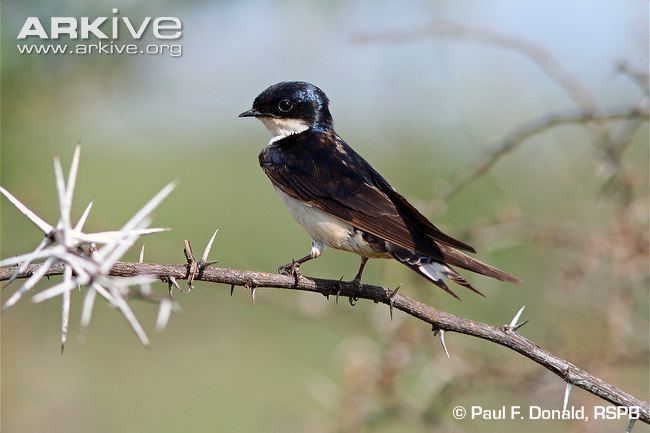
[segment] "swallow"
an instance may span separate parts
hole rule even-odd
[[[355,253],[361,257],[361,263],[353,282],[360,286],[364,268],[369,258],[393,258],[458,299],[457,294],[448,287],[446,280],[452,281],[483,296],[454,267],[460,268],[503,281],[520,283],[518,278],[473,258],[464,252],[475,253],[474,248],[444,233],[435,226],[335,132],[333,119],[329,109],[329,99],[321,89],[307,82],[292,81],[279,83],[269,87],[256,97],[250,110],[241,113],[238,117],[253,117],[259,119],[272,134],[272,138],[259,155],[259,164],[278,192],[292,217],[307,231],[311,238],[310,254],[279,268],[280,272],[298,274],[300,265],[321,255],[326,246],[336,249]]]

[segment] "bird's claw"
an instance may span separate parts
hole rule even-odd
[[[291,261],[291,262],[281,266],[278,269],[278,273],[289,276],[294,276],[295,284],[297,285],[299,281],[301,275],[300,270],[300,263],[294,260]]]
[[[336,298],[336,302],[338,305],[338,300],[343,288],[343,276],[337,282]],[[356,278],[346,283],[353,285],[358,292],[362,287],[361,280],[360,278]],[[355,306],[358,299],[356,296],[349,296],[348,299],[350,305]]]
[[[355,288],[356,291],[360,291],[362,287],[361,278],[359,275],[349,282],[349,283],[356,287]],[[350,306],[355,306],[358,299],[356,296],[352,296],[348,298]]]

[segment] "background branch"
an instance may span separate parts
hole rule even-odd
[[[650,424],[650,406],[645,402],[592,375],[568,361],[541,348],[517,332],[516,326],[510,325],[497,326],[465,319],[434,308],[388,288],[365,284],[359,288],[351,282],[313,278],[301,276],[297,281],[292,277],[278,274],[216,267],[209,267],[198,271],[193,280],[244,287],[251,290],[258,288],[276,288],[314,292],[328,297],[341,295],[346,297],[371,300],[376,303],[383,303],[431,325],[434,331],[444,331],[460,333],[483,339],[511,349],[541,365],[567,382],[585,390],[617,406],[639,407],[639,420]],[[116,262],[108,274],[120,277],[131,277],[145,275],[154,275],[162,278],[189,279],[188,265],[147,263]],[[0,267],[0,281],[10,279],[16,270],[16,266]],[[38,269],[40,265],[31,265],[17,278],[28,278]],[[63,273],[63,265],[54,265],[46,275],[59,275]]]
[[[549,114],[530,121],[518,127],[488,153],[484,159],[478,162],[476,166],[465,174],[443,198],[450,199],[471,183],[486,173],[499,161],[501,157],[513,151],[531,137],[545,132],[559,126],[571,124],[584,124],[595,121],[602,122],[629,120],[640,122],[646,122],[649,116],[648,108],[644,100],[640,106],[607,111],[599,113],[580,112],[566,112]],[[616,155],[619,160],[624,148]],[[624,140],[625,146],[630,140]]]

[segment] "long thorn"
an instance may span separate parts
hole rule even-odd
[[[74,231],[79,232],[81,232],[86,221],[92,208],[94,203],[94,198],[93,201],[92,199],[84,210],[80,218],[74,228]]]
[[[138,263],[143,263],[144,261],[145,244],[143,243],[141,250],[139,254],[139,256]]]
[[[92,316],[92,312],[97,292],[91,285],[87,290],[84,300],[82,310],[81,320],[80,324],[82,331],[86,329],[90,322]]]
[[[110,290],[113,297],[116,305],[120,310],[127,321],[144,346],[148,347],[150,344],[149,340],[147,336],[139,322],[127,303],[119,292],[115,287],[111,287]]]
[[[3,310],[6,310],[15,304],[22,296],[22,295],[35,286],[37,282],[41,280],[45,274],[49,271],[50,267],[56,262],[56,258],[49,258],[42,264],[39,267],[32,275],[17,291],[13,293],[3,306]]]
[[[80,156],[80,152],[81,148],[78,144],[75,148],[69,172],[65,197],[66,201],[66,206],[71,207],[78,171]]]
[[[66,249],[60,245],[56,245],[29,253],[7,258],[7,259],[0,260],[0,266],[4,266],[17,265],[26,261],[33,261],[38,259],[50,257],[55,255],[58,253],[63,253]]]
[[[517,325],[517,323],[523,312],[525,308],[525,305],[518,310],[518,311],[511,321],[509,325],[510,328],[515,328]]]
[[[48,234],[52,231],[53,227],[47,223],[32,211],[4,188],[0,186],[0,192],[24,215],[41,230],[44,234]]]
[[[389,299],[389,310],[391,322],[393,320],[393,316],[394,298],[398,291],[400,289],[402,284],[401,283],[392,291],[391,291],[388,297]]]
[[[67,202],[67,192],[60,159],[56,156],[54,159],[54,166],[56,182],[56,187],[58,195],[60,214],[60,221],[63,228],[64,239],[67,243],[67,236],[71,227],[70,222],[70,203]]]
[[[567,409],[569,398],[573,385],[572,383],[567,383],[565,389],[563,400],[563,411],[566,411]]]
[[[439,330],[438,334],[439,338],[444,350],[447,357],[450,358],[450,355],[448,350],[447,349],[444,336],[445,332],[444,330]]]
[[[203,253],[201,260],[202,262],[206,262],[211,249],[214,241],[219,230],[217,228],[211,237]]]
[[[32,262],[32,260],[26,260],[20,264],[16,270],[2,287],[2,291],[9,286],[14,280],[18,278],[19,275],[26,271],[29,266]],[[39,244],[33,252],[35,253],[41,251],[45,247],[51,242],[46,236]]]
[[[62,315],[61,330],[61,354],[63,354],[64,349],[67,338],[69,321],[70,311],[71,295],[71,291],[69,290],[63,293]],[[69,284],[72,283],[72,269],[68,264],[64,268],[64,281]]]
[[[183,292],[177,281],[175,277],[170,275],[170,276],[167,277],[169,281],[176,289],[182,293]]]
[[[626,427],[625,433],[631,433],[634,426],[637,420],[637,418],[630,418]]]
[[[122,232],[129,231],[133,229],[153,211],[173,190],[176,186],[176,182],[171,182],[162,189],[139,210],[121,229]]]
[[[170,299],[163,299],[160,301],[158,313],[156,321],[156,329],[160,331],[160,330],[164,330],[170,318],[173,308],[173,301]]]
[[[72,282],[66,282],[64,281],[37,294],[32,297],[32,302],[39,303],[54,297],[62,294],[76,287],[76,283]]]

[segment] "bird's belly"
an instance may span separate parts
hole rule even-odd
[[[385,251],[379,251],[363,239],[362,233],[351,225],[317,208],[304,203],[290,196],[276,188],[291,215],[308,233],[313,239],[333,248],[356,253],[362,256],[372,258],[391,257]]]

